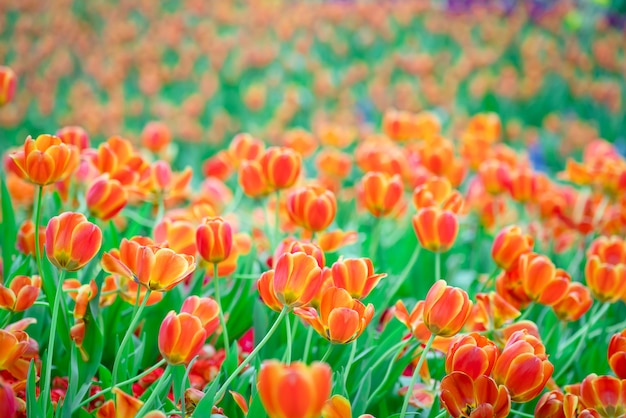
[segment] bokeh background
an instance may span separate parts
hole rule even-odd
[[[530,149],[535,167],[561,168],[565,158],[600,136],[625,149],[626,0],[546,1],[284,1],[216,1],[194,0],[160,2],[151,0],[17,0],[0,3],[0,64],[11,66],[20,78],[15,101],[0,111],[0,145],[4,148],[22,143],[26,136],[54,132],[63,125],[83,125],[95,142],[117,134],[138,142],[141,130],[151,119],[165,122],[181,145],[177,164],[197,164],[238,132],[246,131],[274,144],[291,128],[302,127],[319,135],[338,129],[356,136],[378,128],[385,109],[394,108],[415,112],[432,109],[442,120],[445,134],[454,139],[472,114],[482,111],[496,111],[503,121],[505,141]]]

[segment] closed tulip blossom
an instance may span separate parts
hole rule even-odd
[[[476,379],[472,379],[469,375],[459,371],[454,371],[443,378],[441,382],[441,404],[453,418],[462,418],[489,417],[499,418],[508,416],[511,408],[511,399],[507,390],[503,385],[498,385],[491,377],[484,375],[480,375]]]
[[[245,161],[250,161],[259,160],[265,150],[265,146],[264,142],[254,137],[248,133],[238,133],[231,141],[228,148],[228,152],[234,163],[235,167],[239,167],[240,164]]]
[[[196,243],[198,251],[203,260],[209,263],[218,263],[227,259],[233,248],[233,235],[232,228],[229,222],[225,221],[221,218],[208,218],[204,219],[201,225],[199,225],[196,231]]]
[[[413,195],[413,201],[414,205],[418,210],[422,208],[433,206],[439,207],[444,210],[448,210],[455,213],[459,213],[463,206],[463,197],[459,192],[453,189],[449,180],[444,177],[433,176],[427,179],[425,183],[415,188]]]
[[[459,288],[448,286],[444,280],[439,280],[432,286],[425,299],[423,319],[426,326],[433,334],[440,336],[449,337],[458,333],[464,325],[468,318],[471,311],[472,303],[469,299],[467,293],[463,290]]]
[[[40,292],[41,284],[41,278],[37,275],[32,276],[32,277],[20,275],[13,278],[9,286],[6,287],[0,283],[0,309],[4,309],[13,312],[22,312],[31,307],[36,300]]]
[[[552,375],[554,367],[548,360],[543,344],[535,337],[528,334],[526,330],[521,330],[513,333],[508,340],[493,369],[492,374],[497,383],[505,385],[509,391],[514,402],[526,402],[539,395]]]
[[[188,313],[197,317],[201,322],[206,332],[207,337],[213,334],[219,327],[219,310],[220,308],[216,301],[207,297],[200,297],[193,295],[186,298],[181,308],[181,313]]]
[[[374,274],[374,268],[372,262],[369,258],[358,258],[356,259],[344,259],[334,263],[331,270],[333,282],[335,286],[346,290],[354,299],[362,299],[368,295],[381,279],[387,276],[387,273]]]
[[[63,180],[67,177],[77,168],[79,161],[79,151],[76,147],[64,144],[60,138],[50,135],[39,135],[35,141],[30,136],[26,139],[23,150],[10,155],[20,173],[24,178],[37,185],[43,186]]]
[[[206,332],[200,319],[194,315],[187,313],[176,314],[174,311],[170,311],[162,323],[159,332],[158,341],[158,345],[160,353],[171,365],[188,364],[196,355],[203,346],[207,336]]]
[[[296,254],[284,253],[278,260],[274,270],[273,287],[273,291],[276,298],[283,305],[291,308],[305,305],[313,299],[322,283],[322,277],[321,270],[315,258],[304,253],[294,253]]]
[[[259,161],[264,175],[268,185],[271,190],[279,190],[288,188],[294,185],[300,175],[302,160],[299,153],[290,148],[282,147],[270,147],[264,152]]]
[[[366,208],[374,217],[381,217],[389,215],[398,207],[403,195],[403,184],[399,175],[390,176],[389,174],[380,172],[368,172],[362,179],[360,185],[363,195],[363,201]]]
[[[587,252],[587,262],[585,268],[585,277],[587,285],[590,289],[595,299],[601,302],[615,302],[621,298],[626,294],[626,241],[614,236],[609,238],[602,236],[592,242]]]
[[[590,309],[593,303],[593,299],[589,289],[579,282],[570,282],[564,297],[552,306],[552,310],[561,321],[577,321]]]
[[[463,372],[473,379],[477,379],[480,375],[490,375],[492,369],[499,354],[499,350],[495,344],[487,338],[477,333],[472,333],[457,338],[451,345],[446,356],[445,367],[446,373],[450,374],[455,371]]]
[[[86,130],[79,126],[65,126],[57,131],[56,134],[62,141],[63,143],[76,146],[81,152],[89,147],[89,136]]]
[[[35,241],[35,223],[29,219],[22,223],[18,231],[16,246],[20,252],[26,255],[36,256]],[[45,241],[45,226],[39,226],[39,236],[40,254],[43,254]]]
[[[322,413],[325,403],[330,396],[332,383],[332,371],[326,363],[313,362],[310,366],[300,362],[296,362],[286,365],[274,360],[267,360],[262,364],[257,381],[258,394],[269,418],[319,418]]]
[[[17,85],[17,77],[14,71],[10,67],[4,66],[0,66],[0,107],[12,101],[14,97]]]
[[[84,267],[99,251],[102,243],[102,233],[99,227],[88,221],[85,216],[79,213],[69,212],[65,212],[60,215],[52,218],[49,222],[46,228],[46,235],[45,246],[47,256],[51,263],[57,267],[69,271],[77,271]]]
[[[118,180],[110,179],[108,174],[105,174],[93,181],[87,190],[85,198],[89,211],[97,218],[106,221],[116,216],[126,205],[128,201],[128,193]]]
[[[335,217],[337,209],[337,203],[334,193],[321,187],[305,187],[293,191],[287,197],[287,211],[291,220],[299,226],[309,231],[316,232],[325,230],[333,221]]]
[[[553,390],[542,395],[537,404],[534,411],[534,416],[538,418],[562,418],[581,417],[590,418],[597,415],[584,415],[580,408],[579,409],[580,404],[578,396],[570,393],[565,394],[558,390]]]
[[[238,172],[238,182],[244,194],[252,198],[259,198],[264,197],[269,194],[272,190],[264,173],[260,162],[256,160],[250,161],[243,161],[239,167]]]
[[[359,336],[365,329],[373,317],[374,312],[374,308],[372,304],[365,305],[361,302],[352,298],[346,290],[335,287],[329,287],[322,295],[319,308],[319,315],[314,308],[296,308],[294,312],[313,327],[321,336],[327,339],[332,343],[345,344],[351,342]]]
[[[516,268],[519,259],[521,255],[532,251],[534,241],[532,237],[524,234],[519,226],[513,225],[504,228],[497,234],[493,242],[491,253],[494,261],[499,267],[507,271]]]
[[[417,214],[413,216],[413,226],[419,242],[422,247],[430,251],[440,253],[448,251],[452,246],[456,240],[458,233],[458,224],[457,215],[450,211],[442,210],[436,207],[432,206],[418,210]]]
[[[626,379],[626,329],[621,332],[614,334],[609,341],[608,352],[608,360],[611,368],[618,378],[622,379]]]

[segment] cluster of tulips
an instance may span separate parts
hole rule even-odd
[[[559,180],[533,169],[527,156],[500,142],[502,126],[496,113],[476,114],[455,142],[445,137],[436,114],[391,110],[384,114],[381,131],[357,141],[349,130],[333,130],[320,137],[302,129],[285,136],[280,146],[270,146],[246,132],[236,135],[225,149],[208,158],[201,169],[172,169],[172,138],[164,123],[152,122],[143,129],[142,148],[117,135],[91,148],[87,131],[75,125],[25,140],[23,146],[4,155],[2,183],[2,279],[0,287],[0,415],[5,416],[242,416],[279,418],[425,415],[461,417],[618,417],[626,414],[626,324],[620,320],[626,297],[626,161],[608,141],[596,140],[586,146],[582,163],[570,159]],[[601,361],[583,350],[592,338],[602,352]],[[482,243],[489,244],[491,260],[483,258]],[[461,242],[464,231],[472,235],[467,246]],[[470,281],[463,281],[463,271],[473,272]]]
[[[498,113],[513,133],[521,127],[532,139],[533,129],[550,113],[565,126],[583,124],[607,137],[617,137],[622,123],[625,61],[623,31],[611,26],[605,14],[578,8],[601,8],[610,1],[576,4],[570,1],[534,2],[487,1],[443,2],[440,8],[425,2],[364,1],[266,2],[242,1],[213,4],[192,0],[166,5],[122,0],[93,2],[87,7],[67,7],[66,0],[52,0],[51,4],[26,0],[3,5],[2,12],[0,62],[14,68],[22,92],[0,115],[0,126],[21,139],[36,129],[51,133],[59,126],[79,123],[95,138],[102,140],[114,133],[135,138],[147,119],[163,120],[181,141],[223,143],[240,131],[250,131],[273,143],[294,126],[311,126],[318,135],[332,125],[358,130],[363,120],[376,127],[384,110],[392,106],[413,111],[435,108],[462,131],[470,115],[487,108]],[[570,142],[580,145],[581,130],[576,126],[558,142],[567,154]],[[472,4],[463,11],[443,6],[449,3]],[[508,140],[525,137],[512,133]]]

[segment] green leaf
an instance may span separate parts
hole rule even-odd
[[[34,360],[31,360],[29,367],[27,378],[26,391],[26,398],[27,416],[34,417],[41,416],[42,411],[38,402],[37,403],[36,388],[36,382],[37,376],[34,364]]]
[[[205,388],[205,395],[197,405],[193,416],[199,418],[210,417],[213,404],[213,399],[219,387],[219,380],[220,374]]]
[[[12,269],[13,257],[16,252],[15,241],[17,234],[17,229],[14,211],[13,210],[12,201],[6,185],[5,177],[3,174],[0,178],[0,194],[2,221],[0,224],[0,233],[2,245],[1,253],[5,271],[11,271]]]
[[[352,403],[352,412],[353,416],[358,416],[364,414],[368,399],[370,395],[372,375],[372,371],[369,369],[362,379],[358,390]]]

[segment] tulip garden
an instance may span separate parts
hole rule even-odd
[[[624,1],[556,2],[410,2],[265,1],[203,2],[27,0],[0,6],[0,143],[3,167],[0,176],[0,417],[249,417],[254,418],[449,417],[626,417],[626,29]]]

